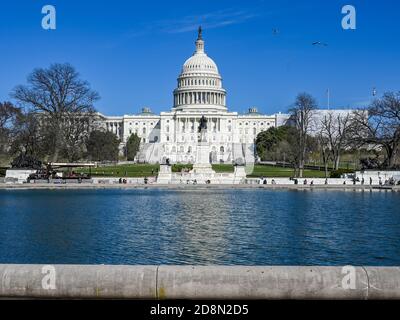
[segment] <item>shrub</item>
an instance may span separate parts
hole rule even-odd
[[[340,169],[334,170],[330,172],[330,178],[342,178],[340,177],[344,174],[354,173],[354,170],[348,169],[342,169],[344,168]]]

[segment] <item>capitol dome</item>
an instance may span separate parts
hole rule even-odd
[[[196,52],[193,56],[186,60],[186,61],[183,66],[182,70],[182,74],[186,73],[197,72],[215,73],[215,74],[219,75],[217,66],[215,62],[209,57],[204,53],[200,53]]]
[[[195,43],[196,49],[193,55],[185,61],[180,75],[178,78],[178,83],[177,87],[174,91],[174,110],[181,110],[194,109],[200,111],[226,111],[227,109],[225,105],[226,101],[226,92],[222,86],[222,79],[219,73],[216,63],[205,53],[201,26],[198,32],[198,37]]]

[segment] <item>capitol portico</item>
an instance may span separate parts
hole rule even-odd
[[[115,133],[121,139],[121,145],[124,145],[131,134],[135,133],[143,140],[137,157],[138,161],[151,163],[160,162],[164,157],[169,158],[172,162],[195,163],[196,157],[197,139],[199,122],[203,115],[207,120],[207,131],[206,138],[210,148],[210,162],[217,163],[231,163],[240,157],[247,162],[254,162],[254,142],[258,133],[276,125],[288,118],[284,114],[269,115],[259,114],[256,108],[250,108],[248,113],[244,114],[228,111],[226,93],[217,65],[206,53],[201,27],[199,28],[198,37],[195,43],[195,52],[183,65],[182,70],[177,80],[177,86],[173,93],[173,105],[170,111],[160,113],[160,115],[153,114],[149,108],[143,108],[140,114],[117,117],[109,117],[99,114],[101,125],[107,130]]]

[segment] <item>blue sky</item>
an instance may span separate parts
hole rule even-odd
[[[183,62],[193,53],[197,26],[202,24],[207,54],[216,61],[224,81],[224,86],[228,93],[227,101],[229,110],[243,112],[255,105],[264,113],[285,112],[298,93],[305,91],[315,96],[322,107],[326,105],[326,90],[330,87],[332,107],[356,107],[368,103],[372,97],[372,88],[376,87],[379,95],[386,91],[400,90],[400,2],[395,0],[341,1],[332,0],[320,1],[203,0],[169,1],[94,1],[58,0],[32,1],[15,0],[0,2],[0,101],[10,100],[9,94],[15,85],[25,83],[27,75],[36,67],[46,67],[55,62],[70,62],[102,97],[96,106],[99,111],[109,115],[135,114],[144,106],[150,106],[154,112],[168,111],[172,105],[172,93]],[[57,12],[57,30],[48,31],[41,29],[41,7],[47,4],[55,5]],[[341,7],[347,4],[354,5],[357,11],[357,29],[344,31],[341,26]],[[315,41],[327,42],[328,46],[312,46]],[[275,28],[279,30],[278,35],[271,32]]]

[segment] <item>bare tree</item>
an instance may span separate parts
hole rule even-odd
[[[330,149],[329,148],[329,140],[321,131],[317,136],[317,138],[321,155],[324,166],[325,178],[328,178],[328,169],[329,161],[332,160],[332,154]]]
[[[336,171],[339,167],[341,153],[346,146],[351,122],[351,116],[349,113],[343,114],[331,112],[328,112],[323,118],[321,122],[321,135],[325,138],[320,140],[321,143],[326,143],[328,149],[331,154],[331,158],[334,164],[334,168]]]
[[[18,119],[15,128],[13,132],[14,137],[11,144],[10,153],[12,155],[18,155],[31,156],[35,158],[42,158],[45,154],[45,152],[48,147],[49,139],[48,135],[44,135],[44,127],[39,124],[39,119],[35,114],[31,113],[23,113]]]
[[[71,162],[77,161],[83,157],[86,151],[86,144],[89,137],[90,133],[94,128],[94,114],[89,114],[71,115],[65,118],[66,123],[63,127],[64,140],[64,144],[62,150],[63,156]]]
[[[307,154],[306,154],[308,146],[310,136],[311,124],[314,111],[317,107],[316,100],[310,95],[306,93],[302,93],[297,96],[296,101],[294,107],[289,110],[291,114],[291,121],[293,121],[297,131],[298,146],[297,165],[299,176],[300,178],[303,177],[303,172],[306,158]]]
[[[381,147],[385,152],[385,159],[383,163],[383,167],[388,168],[393,168],[395,165],[395,160],[400,148],[400,92],[397,93],[389,92],[384,94],[382,98],[374,101],[367,109],[355,111],[352,117],[352,123],[351,132],[353,142],[357,143],[361,146]]]
[[[14,131],[18,120],[21,115],[21,108],[15,107],[12,103],[8,102],[3,102],[5,103],[0,103],[0,154],[7,153],[8,150],[12,141]]]
[[[71,117],[78,117],[94,113],[93,103],[100,98],[96,92],[91,90],[88,83],[79,79],[79,75],[71,65],[67,64],[53,64],[47,69],[36,69],[28,76],[28,85],[20,85],[15,88],[12,95],[17,101],[45,119],[47,128],[50,133],[54,141],[53,162],[57,161],[60,151],[65,144],[65,132],[68,132],[73,122],[70,121]]]

